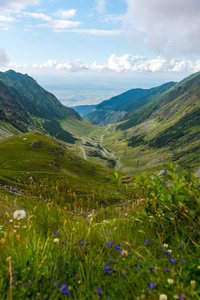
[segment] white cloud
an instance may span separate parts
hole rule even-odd
[[[79,59],[76,59],[74,60],[70,62],[70,61],[63,63],[58,64],[56,65],[56,69],[61,70],[59,69],[64,69],[68,71],[75,72],[82,70],[86,70],[88,69],[88,65],[84,63]]]
[[[55,15],[59,17],[64,19],[69,18],[70,18],[74,17],[76,13],[76,9],[65,10],[61,9],[58,11],[57,11]]]
[[[8,22],[9,23],[14,22],[17,20],[15,18],[5,15],[0,15],[0,22]]]
[[[168,60],[164,57],[159,56],[155,58],[148,58],[140,56],[128,54],[121,56],[117,56],[116,54],[112,54],[108,59],[107,64],[98,64],[95,60],[90,66],[86,63],[79,59],[75,59],[71,61],[58,62],[58,61],[52,59],[40,64],[36,63],[31,66],[15,64],[9,64],[10,67],[17,68],[27,68],[42,69],[63,70],[69,72],[87,71],[100,72],[113,72],[117,73],[126,72],[138,73],[143,72],[162,73],[175,72],[177,73],[182,72],[195,72],[200,71],[200,60],[182,60],[174,59]]]
[[[29,16],[33,18],[40,19],[46,21],[51,21],[52,19],[51,17],[46,15],[42,13],[32,13],[24,12],[22,13],[26,16]]]
[[[8,12],[17,13],[19,12],[27,6],[30,6],[39,5],[40,0],[0,0],[0,11],[3,12]]]
[[[7,63],[8,59],[6,53],[4,49],[0,47],[0,66],[3,66]]]
[[[200,48],[200,17],[199,19],[200,11],[200,0],[126,0],[128,7],[127,13],[124,17],[124,24],[128,25],[134,32],[135,28],[135,25],[139,26],[144,29],[141,34],[143,38],[143,43],[145,43],[152,49],[160,53],[175,54],[173,53],[186,54],[199,54]]]
[[[122,30],[105,30],[89,29],[73,29],[71,30],[55,30],[58,32],[72,32],[82,34],[86,34],[102,36],[117,36],[121,34],[122,32]]]
[[[76,22],[65,20],[52,20],[52,21],[46,24],[42,24],[38,26],[43,27],[44,27],[56,29],[63,29],[77,27],[82,23],[80,22]]]
[[[95,0],[95,1],[97,5],[96,9],[99,13],[103,13],[105,10],[106,4],[106,0]]]

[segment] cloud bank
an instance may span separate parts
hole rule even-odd
[[[141,28],[141,35],[143,38],[143,42],[147,44],[152,49],[160,53],[176,53],[185,55],[190,54],[199,54],[200,48],[200,5],[200,0],[125,0],[128,5],[127,13],[124,17],[124,23],[134,30],[137,25]]]
[[[155,58],[146,58],[142,56],[135,56],[130,54],[126,54],[122,56],[117,56],[116,54],[112,54],[108,59],[106,65],[99,64],[95,61],[90,65],[86,63],[79,59],[75,59],[71,61],[58,62],[57,60],[50,60],[41,64],[36,63],[32,65],[27,65],[9,64],[8,67],[17,69],[22,68],[47,69],[64,70],[68,72],[90,71],[97,72],[113,72],[117,73],[126,72],[165,72],[195,72],[200,71],[200,60],[189,60],[173,59],[175,58],[169,60],[162,56],[158,56]]]
[[[4,49],[0,47],[0,66],[5,66],[8,61],[8,59],[6,53]]]

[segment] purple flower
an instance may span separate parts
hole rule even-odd
[[[103,293],[101,289],[99,288],[101,287],[97,287],[97,292],[96,292],[98,296],[101,296],[99,297],[103,296]]]
[[[184,300],[185,298],[183,294],[181,293],[180,292],[178,300]]]
[[[109,264],[112,264],[113,263],[112,259],[108,259]]]
[[[118,245],[117,246],[116,244],[115,249],[120,252],[122,251],[122,248]]]
[[[149,270],[153,270],[155,268],[153,267],[149,267]]]
[[[150,284],[149,282],[149,288],[152,289],[153,289],[155,285],[154,284],[152,281]]]
[[[59,231],[55,231],[54,234],[58,236],[59,233],[57,232]]]
[[[170,258],[170,262],[173,264],[175,264],[175,260],[171,257]]]
[[[55,287],[57,287],[58,283],[57,279],[55,282]]]
[[[126,276],[123,274],[121,274],[122,277],[126,279]]]
[[[138,266],[135,267],[140,270],[140,267]]]
[[[26,265],[28,267],[30,265],[29,260],[27,260]]]
[[[85,244],[82,242],[78,244],[81,246],[83,246]]]
[[[167,250],[163,251],[163,254],[166,255],[170,253],[170,251],[165,251]]]
[[[149,239],[145,239],[145,242],[146,244],[149,243]]]
[[[112,246],[113,244],[113,242],[111,240],[108,244],[110,245],[108,246]]]
[[[69,295],[69,291],[66,284],[63,284],[61,287],[60,291],[65,295]]]
[[[179,249],[179,250],[183,250],[184,248],[183,244],[181,243],[180,242]]]
[[[105,272],[109,274],[111,273],[111,268],[107,266],[105,266],[104,269]]]
[[[167,268],[164,270],[167,272],[171,272],[171,270]]]

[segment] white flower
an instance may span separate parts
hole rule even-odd
[[[168,248],[168,244],[164,244],[163,247]]]
[[[169,284],[173,284],[174,282],[174,280],[173,279],[169,279],[167,280]]]
[[[18,220],[22,219],[26,216],[26,212],[23,210],[16,210],[13,215],[13,218]]]
[[[168,299],[167,295],[163,294],[162,293],[159,297],[159,300],[167,300]]]
[[[59,243],[59,239],[57,238],[55,238],[54,241],[54,243]]]
[[[13,222],[12,218],[10,221],[9,219],[9,223],[13,223]]]

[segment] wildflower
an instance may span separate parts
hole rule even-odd
[[[163,247],[168,248],[168,244],[164,244]]]
[[[191,280],[191,282],[190,282],[192,287],[194,288],[196,283],[195,280]]]
[[[179,250],[183,250],[184,248],[183,244],[181,243],[179,246]]]
[[[121,274],[122,277],[126,279],[126,276],[123,274]]]
[[[101,287],[97,287],[97,292],[96,292],[98,296],[101,296],[99,297],[103,296],[103,293],[101,289],[99,288]]]
[[[29,259],[26,263],[27,268],[28,267],[30,263],[29,264]]]
[[[57,287],[58,283],[57,279],[55,282],[55,287]]]
[[[179,295],[179,296],[178,300],[184,300],[185,297],[184,296],[181,292]]]
[[[173,284],[174,282],[174,280],[172,279],[167,279],[167,280],[169,284]]]
[[[16,210],[13,214],[13,218],[18,220],[22,219],[26,216],[26,212],[23,210]]]
[[[111,272],[111,268],[107,266],[106,267],[105,265],[104,270],[107,274],[110,274]]]
[[[13,222],[12,218],[10,221],[9,219],[9,223],[13,223]]]
[[[61,287],[60,291],[65,295],[69,295],[69,291],[66,284],[63,284]]]
[[[113,244],[113,242],[111,240],[108,244],[110,245],[108,246],[112,246]]]
[[[128,256],[128,252],[127,251],[123,249],[121,253],[122,256]]]
[[[59,243],[59,239],[57,238],[55,238],[54,241],[54,243]]]
[[[117,246],[116,244],[115,249],[120,252],[122,251],[122,248],[118,245]]]
[[[149,243],[149,239],[145,239],[145,243],[148,244]]]
[[[175,264],[175,260],[171,257],[170,258],[170,262],[173,264]]]
[[[152,289],[153,289],[155,285],[154,284],[152,281],[150,284],[149,282],[149,288]]]
[[[167,272],[171,272],[171,270],[167,268],[164,270]]]
[[[59,233],[57,232],[59,231],[55,231],[54,234],[58,236]]]
[[[159,300],[167,300],[168,299],[167,295],[163,294],[162,293],[159,297]]]
[[[82,242],[78,244],[81,246],[83,246],[85,244]]]

